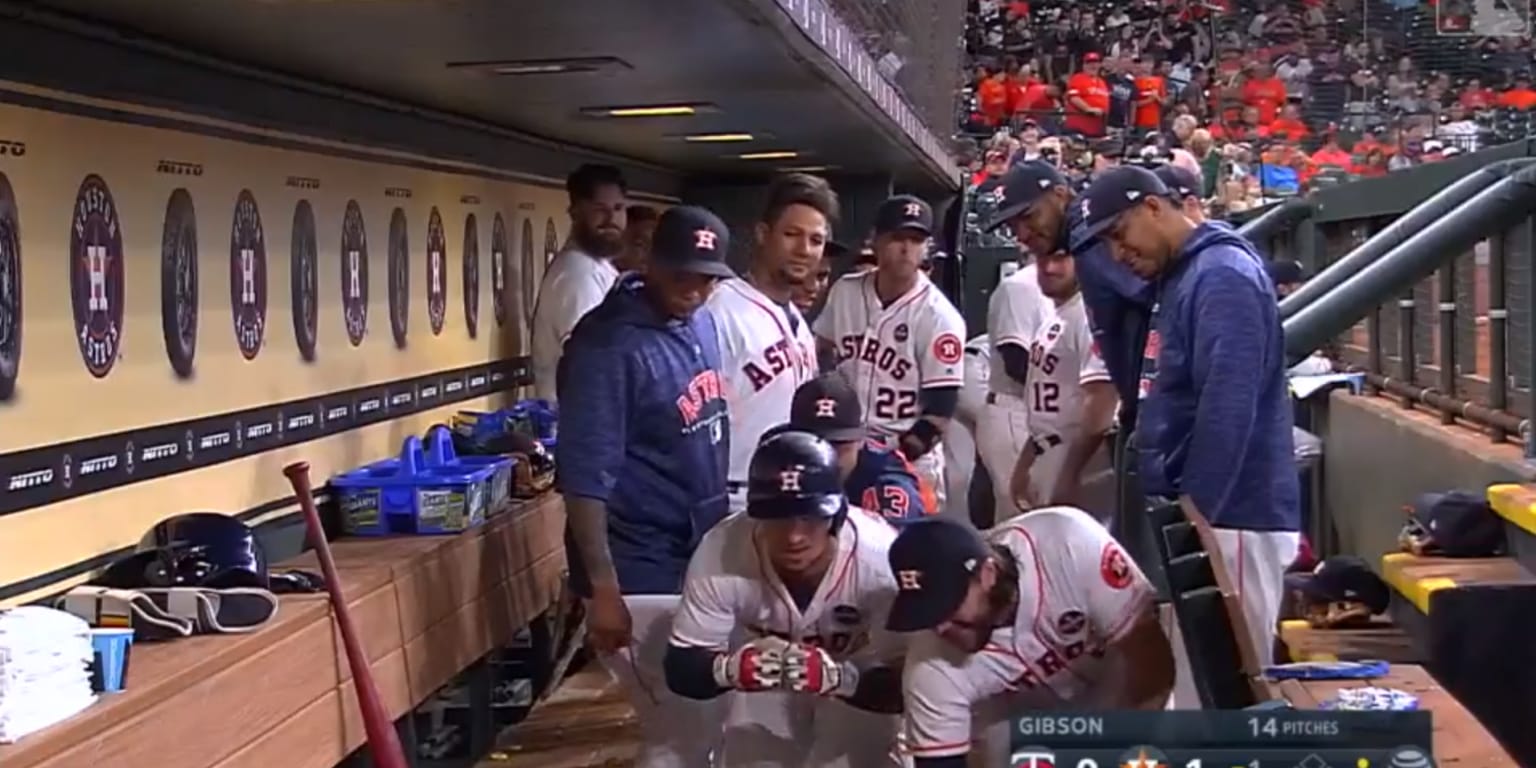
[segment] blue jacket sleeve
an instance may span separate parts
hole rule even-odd
[[[1256,437],[1255,417],[1266,363],[1266,308],[1271,316],[1277,312],[1274,300],[1263,293],[1249,278],[1234,270],[1219,268],[1202,273],[1188,300],[1193,304],[1183,313],[1188,320],[1190,373],[1197,399],[1181,487],[1208,519],[1218,519],[1227,507],[1242,500],[1232,498],[1237,478],[1232,459],[1235,446],[1248,446]]]
[[[556,446],[557,486],[561,493],[607,501],[614,487],[625,457],[631,374],[622,344],[607,334],[575,334],[567,343],[559,365],[558,385],[559,439]]]

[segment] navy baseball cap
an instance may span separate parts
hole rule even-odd
[[[1182,200],[1191,196],[1200,197],[1203,190],[1203,180],[1199,174],[1186,168],[1164,163],[1152,172],[1162,181],[1172,194],[1175,199]]]
[[[705,208],[693,206],[677,206],[667,210],[660,218],[653,236],[651,263],[680,271],[721,278],[736,277],[726,260],[730,245],[729,231],[719,217]]]
[[[1503,521],[1493,510],[1483,494],[1460,490],[1420,495],[1409,510],[1410,535],[1425,539],[1435,554],[1451,557],[1484,557],[1495,556],[1504,550],[1505,538]]]
[[[877,211],[874,229],[877,235],[890,233],[905,229],[917,231],[924,235],[931,235],[933,217],[931,207],[921,199],[910,195],[896,195],[883,202]]]
[[[867,434],[862,418],[859,399],[855,390],[843,375],[834,372],[821,375],[800,385],[793,394],[790,413],[790,424],[793,428],[809,432],[833,443],[863,440]]]
[[[976,572],[992,552],[978,531],[964,523],[944,518],[927,518],[905,524],[889,548],[888,558],[898,589],[887,619],[887,629],[894,632],[912,632],[934,628],[951,617],[964,600]]]
[[[1349,555],[1337,555],[1319,562],[1311,572],[1286,575],[1286,584],[1293,590],[1301,593],[1308,599],[1315,602],[1356,602],[1366,604],[1374,615],[1387,611],[1390,601],[1390,588],[1372,569],[1364,559]]]
[[[1136,166],[1119,166],[1108,170],[1096,177],[1075,203],[1079,206],[1084,229],[1078,239],[1085,241],[1095,238],[1114,225],[1121,215],[1144,203],[1150,197],[1173,198],[1167,185],[1152,171]]]
[[[991,231],[1024,213],[1055,186],[1067,186],[1067,180],[1055,166],[1041,160],[1034,160],[1016,165],[1005,174],[998,185],[991,190],[996,207],[991,217],[982,225],[983,231]]]

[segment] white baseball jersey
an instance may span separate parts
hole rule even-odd
[[[1093,339],[1081,294],[1079,293],[1057,307],[1055,312],[1038,330],[1030,346],[1030,368],[1026,399],[1030,413],[1028,424],[1031,434],[1039,438],[1059,437],[1065,442],[1080,423],[1085,399],[1083,385],[1109,380],[1107,368]]]
[[[815,342],[808,324],[793,305],[778,305],[745,280],[737,278],[720,282],[705,306],[712,312],[720,336],[721,370],[728,386],[731,432],[729,481],[745,482],[752,455],[762,434],[772,427],[789,421],[794,390],[817,374]]]
[[[1155,594],[1149,582],[1107,530],[1083,511],[1069,507],[1048,507],[1017,517],[986,532],[987,539],[1011,552],[1018,566],[1018,608],[1013,626],[997,628],[984,650],[962,655],[932,632],[919,633],[911,642],[903,677],[907,748],[913,756],[934,758],[970,752],[974,718],[978,726],[1020,711],[1056,708],[1072,702],[1088,708],[1104,681],[1106,648],[1123,637],[1148,608]]]
[[[831,286],[824,308],[815,323],[815,335],[835,344],[839,369],[845,372],[861,399],[864,422],[875,436],[896,436],[910,429],[919,415],[918,393],[922,388],[961,387],[963,380],[965,322],[949,300],[926,276],[920,275],[913,289],[885,306],[875,290],[878,268],[861,273],[845,275]]]
[[[541,281],[531,326],[531,351],[535,396],[554,402],[557,398],[556,375],[564,344],[580,319],[602,302],[616,281],[619,273],[610,260],[597,258],[569,245],[554,257]]]
[[[1023,384],[1010,377],[1001,362],[997,347],[1006,344],[1016,345],[1027,350],[1037,331],[1052,314],[1052,302],[1039,290],[1037,265],[1031,263],[1002,279],[994,289],[988,303],[988,333],[992,359],[1000,362],[989,369],[988,386],[990,392],[1024,398]]]

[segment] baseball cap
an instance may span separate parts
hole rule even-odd
[[[1492,509],[1483,494],[1460,490],[1439,493],[1420,494],[1409,510],[1411,535],[1427,540],[1435,554],[1450,557],[1491,557],[1503,551],[1505,542],[1503,521]]]
[[[1271,281],[1275,285],[1291,284],[1303,282],[1305,275],[1304,270],[1300,263],[1293,260],[1279,259],[1281,260],[1269,260],[1264,263],[1265,269]]]
[[[1011,168],[991,191],[996,208],[991,217],[983,225],[983,230],[990,231],[1026,212],[1031,206],[1054,187],[1067,185],[1067,180],[1055,166],[1039,160],[1033,160],[1018,164]]]
[[[912,632],[934,628],[952,616],[967,595],[974,574],[990,553],[989,547],[977,530],[961,522],[944,518],[928,518],[905,524],[888,550],[888,560],[897,583],[898,591],[887,618],[887,629],[894,632]]]
[[[1203,180],[1200,175],[1189,169],[1169,164],[1165,164],[1156,168],[1153,172],[1165,185],[1176,199],[1182,200],[1191,196],[1199,196],[1203,188]]]
[[[860,404],[857,393],[844,376],[838,373],[827,373],[819,376],[800,385],[793,394],[790,412],[790,423],[794,428],[812,433],[829,442],[844,442],[862,440],[868,433],[861,420]]]
[[[926,235],[932,235],[932,210],[928,204],[915,196],[907,195],[896,195],[883,202],[877,211],[875,222],[875,234],[884,234],[904,229],[914,230]]]
[[[1083,63],[1093,63],[1102,61],[1102,55],[1096,52],[1088,52],[1083,57]]]
[[[653,236],[651,264],[690,273],[723,278],[735,277],[735,273],[727,264],[726,259],[730,245],[729,231],[719,217],[705,208],[694,206],[676,206],[668,209],[660,218]]]
[[[1113,225],[1121,215],[1144,203],[1150,197],[1172,198],[1172,194],[1166,184],[1152,171],[1136,166],[1119,166],[1107,170],[1092,181],[1076,203],[1081,206],[1083,230],[1079,238],[1084,241],[1097,237]]]
[[[1285,577],[1287,586],[1315,602],[1358,602],[1367,605],[1374,615],[1387,611],[1390,601],[1390,589],[1364,559],[1350,555],[1337,555],[1319,562],[1310,573],[1289,574]]]
[[[825,242],[824,249],[824,256],[834,259],[841,259],[850,253],[850,247],[840,241],[830,239]]]

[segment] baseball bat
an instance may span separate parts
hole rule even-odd
[[[345,649],[373,762],[377,768],[409,768],[399,737],[383,705],[342,591],[335,564],[314,499],[307,462],[296,462],[285,467],[283,471],[293,488],[306,521],[309,536],[320,564],[335,618]]]

